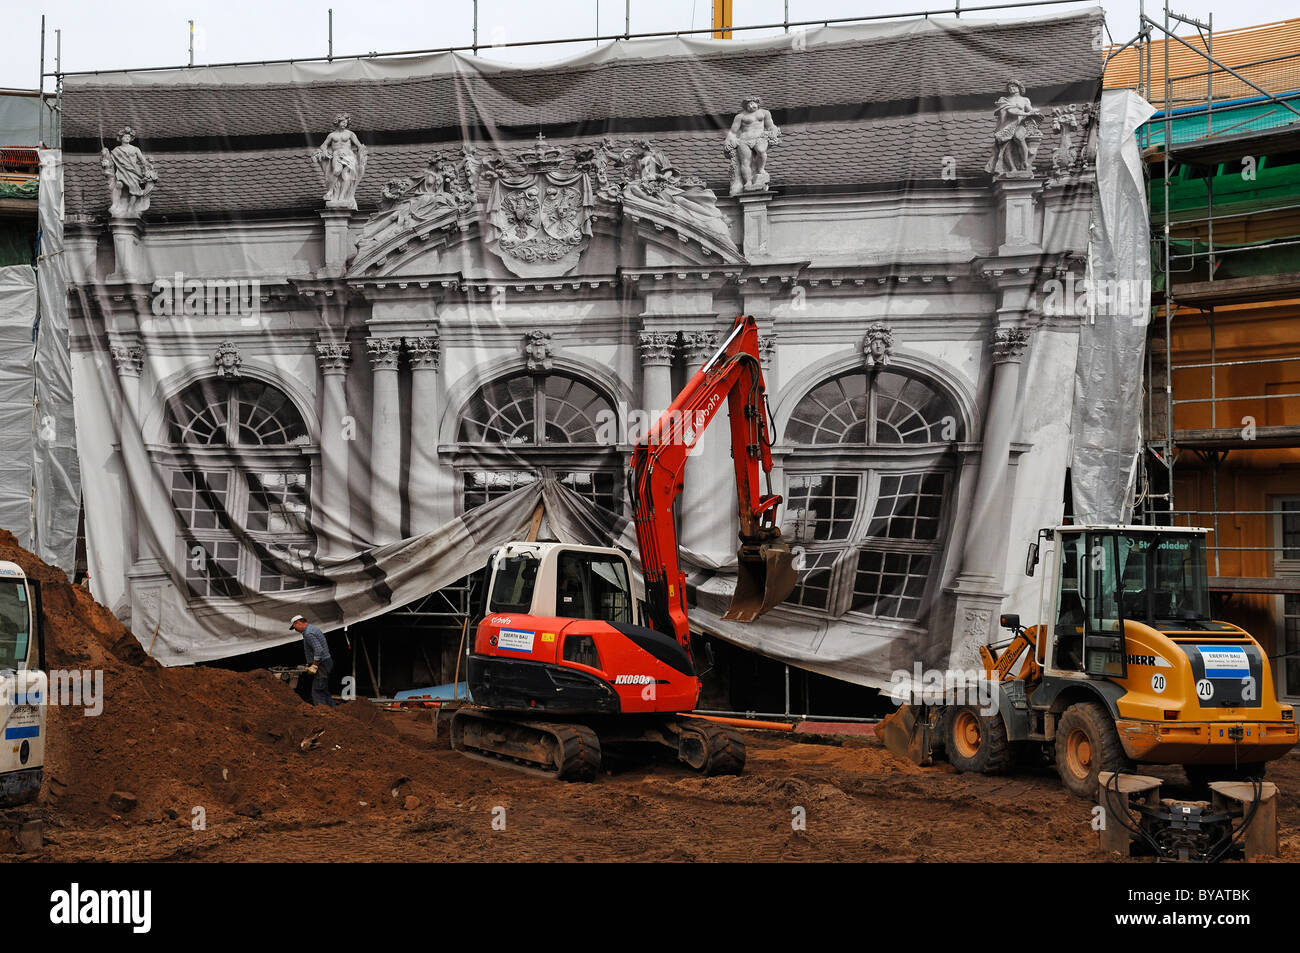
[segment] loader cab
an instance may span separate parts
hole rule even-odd
[[[545,617],[577,618],[630,624],[635,622],[635,602],[630,563],[625,555],[618,549],[558,543],[517,543],[497,548],[490,563],[491,577],[486,603],[487,614],[526,614]]]
[[[1084,676],[1106,678],[1123,678],[1127,672],[1124,636],[1123,585],[1124,557],[1132,547],[1131,541],[1114,528],[1062,527],[1055,532],[1057,557],[1055,607],[1049,646],[1048,668],[1063,673],[1077,673]]]
[[[1048,664],[1051,669],[1097,677],[1122,678],[1126,676],[1125,621],[1138,622],[1158,629],[1211,627],[1204,530],[1171,527],[1111,526],[1105,527],[1061,527],[1054,531],[1057,555],[1055,609]]]

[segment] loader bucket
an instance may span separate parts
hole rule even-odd
[[[730,607],[724,615],[723,619],[747,622],[751,621],[785,600],[793,590],[797,580],[793,564],[793,556],[787,544],[778,539],[755,545],[742,545],[738,552],[738,575],[737,584]]]
[[[932,756],[929,721],[917,709],[905,704],[896,711],[888,715],[875,725],[874,730],[876,735],[891,753],[920,765],[932,764]]]

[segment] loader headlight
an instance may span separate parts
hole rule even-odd
[[[1290,707],[1282,708],[1282,720],[1289,721],[1294,719],[1294,709]]]

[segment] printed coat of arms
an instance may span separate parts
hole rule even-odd
[[[567,273],[577,264],[592,235],[591,221],[597,201],[590,171],[576,164],[572,152],[548,146],[540,139],[537,148],[510,155],[495,155],[473,164],[477,189],[484,197],[485,243],[515,275],[522,277],[554,276]]]

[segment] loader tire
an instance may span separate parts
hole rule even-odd
[[[1077,797],[1092,800],[1098,796],[1099,775],[1102,771],[1123,772],[1130,770],[1131,765],[1122,747],[1113,719],[1101,704],[1093,702],[1081,702],[1069,707],[1060,718],[1056,728],[1055,749],[1058,774],[1066,788]]]
[[[976,706],[955,706],[948,709],[945,716],[943,735],[948,760],[958,771],[988,774],[1003,774],[1013,766],[1015,753],[1008,739],[1005,725],[1000,715],[983,716]]]

